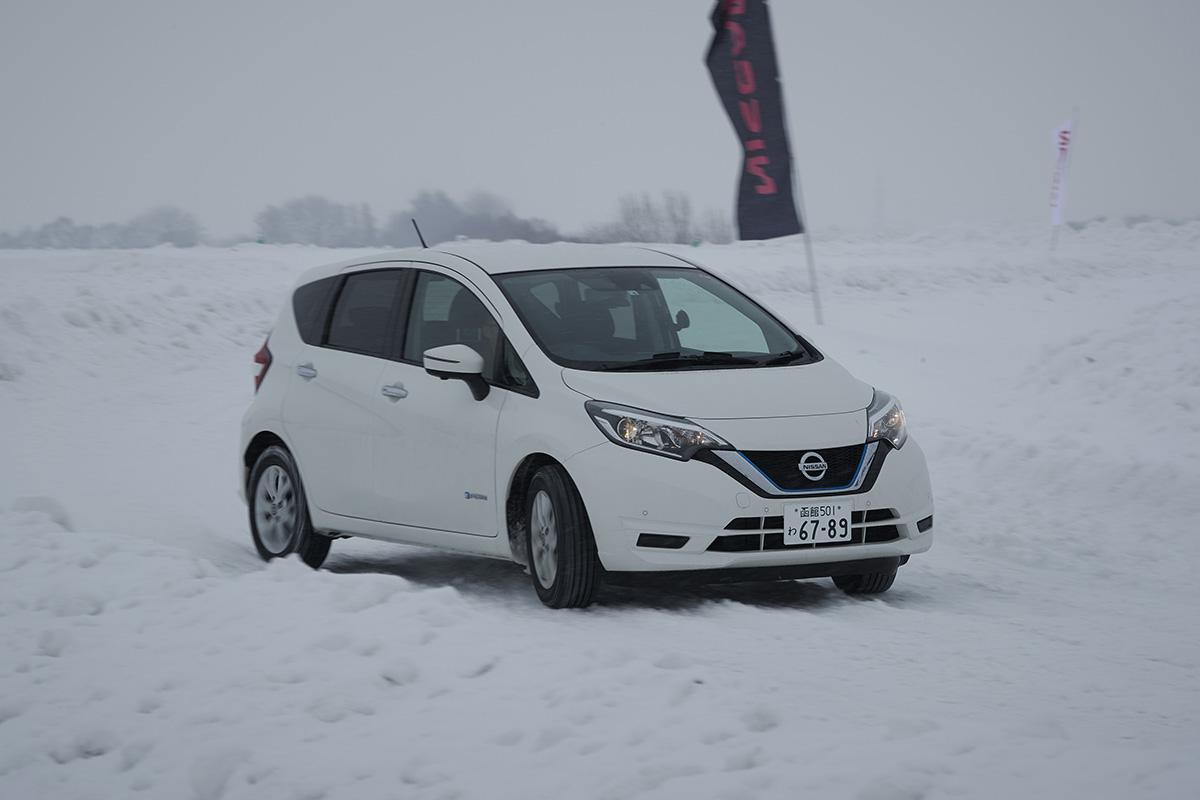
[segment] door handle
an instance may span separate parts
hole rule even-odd
[[[401,383],[390,385],[386,385],[381,388],[381,393],[386,397],[392,400],[397,400],[402,399],[408,396],[408,392]]]
[[[311,380],[319,374],[311,362],[302,364],[296,366],[296,372],[298,375],[306,380]]]

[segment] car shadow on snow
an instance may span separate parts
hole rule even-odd
[[[515,563],[474,556],[414,548],[396,552],[394,548],[389,548],[389,552],[378,554],[331,554],[324,568],[333,573],[373,573],[398,576],[426,588],[450,586],[465,594],[493,598],[519,597],[522,593],[527,593],[534,603],[538,602],[525,573]]]
[[[372,573],[398,576],[423,587],[452,587],[466,596],[498,600],[518,606],[539,606],[530,578],[521,567],[509,562],[452,553],[414,549],[402,553],[370,554],[351,553],[331,556],[325,567],[328,571],[341,574]],[[834,587],[829,579],[700,585],[634,587],[603,585],[597,595],[594,607],[620,609],[652,609],[688,612],[714,603],[728,602],[765,608],[784,608],[812,610],[866,601],[848,597]],[[897,606],[919,598],[898,587],[881,598],[872,601]]]

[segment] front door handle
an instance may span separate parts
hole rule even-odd
[[[397,400],[402,399],[408,396],[408,391],[399,383],[391,385],[386,385],[381,388],[381,393],[386,397],[392,400]]]
[[[296,372],[298,375],[306,380],[311,380],[319,374],[311,362],[302,364],[296,366]]]

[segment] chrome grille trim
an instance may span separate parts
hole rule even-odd
[[[747,479],[767,495],[797,497],[826,495],[857,491],[863,485],[880,443],[876,441],[867,444],[865,451],[853,480],[849,485],[837,488],[822,488],[802,490],[789,490],[783,489],[772,482],[738,451],[720,450],[712,450],[711,453]]]

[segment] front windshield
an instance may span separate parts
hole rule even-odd
[[[809,363],[820,356],[752,300],[710,274],[696,268],[608,267],[521,272],[498,275],[496,280],[540,346],[554,362],[577,369],[621,371],[731,368]]]

